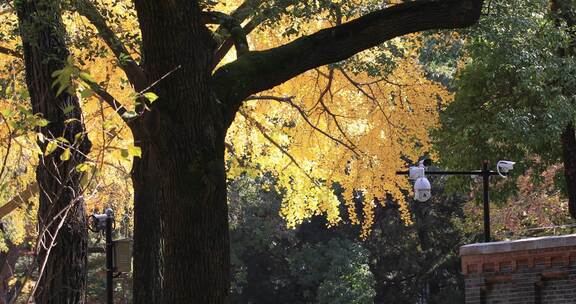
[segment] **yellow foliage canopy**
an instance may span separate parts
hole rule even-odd
[[[228,134],[228,145],[230,160],[229,173],[230,177],[246,172],[256,175],[271,171],[277,180],[276,190],[283,195],[282,215],[291,228],[314,215],[325,214],[330,224],[337,224],[340,219],[339,206],[340,202],[334,193],[333,185],[338,184],[345,189],[344,197],[350,219],[354,224],[362,224],[364,236],[368,233],[373,221],[373,210],[376,203],[385,203],[387,196],[399,202],[402,216],[407,225],[411,221],[405,195],[411,188],[405,177],[397,176],[395,172],[405,166],[408,159],[414,161],[430,151],[429,129],[438,123],[438,112],[451,98],[450,93],[441,85],[426,78],[417,60],[418,51],[417,38],[395,42],[407,50],[405,56],[397,59],[396,68],[391,74],[377,78],[336,66],[325,67],[305,73],[294,79],[259,96],[254,96],[244,106]],[[284,42],[279,34],[269,30],[258,33],[259,39],[252,39],[259,49],[269,48]],[[362,198],[363,202],[363,215],[359,217],[356,210],[355,202]],[[319,22],[316,27],[311,24],[307,28],[313,31],[325,25]],[[361,60],[371,61],[370,53],[366,52]],[[252,168],[246,171],[246,163],[251,164]]]
[[[388,75],[377,78],[337,65],[309,71],[290,81],[258,96],[253,96],[243,106],[228,134],[228,173],[230,178],[246,173],[256,176],[268,173],[275,177],[274,190],[281,193],[284,200],[281,213],[291,228],[313,215],[326,214],[329,224],[336,225],[340,220],[340,199],[334,194],[333,185],[338,184],[345,189],[344,200],[352,223],[362,224],[364,236],[369,232],[373,219],[373,210],[376,203],[384,203],[389,197],[399,202],[405,223],[411,223],[410,216],[404,197],[410,186],[405,178],[394,173],[406,165],[406,160],[416,160],[430,150],[428,129],[438,123],[437,112],[452,97],[443,87],[427,79],[418,63],[418,40],[415,36],[410,39],[394,40],[395,45],[404,50],[404,54],[396,58],[396,68]],[[86,194],[88,210],[112,206],[130,214],[132,207],[131,183],[128,175],[132,153],[127,158],[125,151],[135,151],[132,135],[113,109],[91,94],[81,94],[83,110],[87,127],[93,146],[89,160],[91,178]],[[83,59],[87,50],[101,50],[103,55],[87,60],[76,60],[76,65],[87,72],[109,92],[128,107],[134,107],[136,92],[128,86],[124,74],[118,67],[118,62],[95,33],[95,29],[87,20],[72,12],[65,18],[72,41],[89,41],[83,44],[70,46],[75,59]],[[122,17],[120,23],[111,25],[116,30],[121,29],[128,36],[138,37],[137,23],[129,1],[101,0],[101,4]],[[263,29],[252,34],[249,38],[252,50],[266,49],[286,42],[279,30]],[[22,71],[20,59],[0,54],[0,71]],[[8,75],[3,72],[0,77],[12,86],[14,92],[23,92],[25,87],[21,72]],[[21,146],[30,160],[38,150],[33,143],[36,135],[31,127],[24,136],[26,143]],[[4,95],[0,102],[2,108],[25,104],[26,94]],[[26,182],[16,179],[9,182],[12,188],[24,188],[33,178],[31,174],[35,161],[28,160]],[[1,32],[6,33],[15,30],[8,25],[15,24],[13,14],[0,15]],[[311,32],[327,26],[328,22],[320,20],[301,27]],[[233,1],[217,7],[223,11],[230,10],[240,4]],[[0,46],[16,49],[20,42],[16,39]],[[370,52],[359,55],[362,61],[374,61]],[[362,215],[356,213],[356,202],[363,198]],[[4,126],[0,126],[0,138],[6,138],[8,130]],[[130,49],[133,57],[138,58],[138,50]],[[8,197],[0,196],[0,205],[6,202]],[[86,89],[80,85],[76,88],[79,94]],[[1,156],[7,151],[0,150]]]

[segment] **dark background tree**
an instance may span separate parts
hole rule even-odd
[[[458,251],[461,245],[468,243],[481,236],[481,230],[469,235],[463,228],[465,217],[462,209],[467,197],[446,194],[444,190],[445,179],[439,177],[434,183],[434,199],[425,203],[411,202],[414,224],[407,226],[402,219],[397,205],[391,200],[376,209],[375,221],[372,234],[365,240],[359,238],[360,228],[351,224],[345,217],[339,226],[329,228],[324,217],[316,216],[299,226],[294,230],[285,228],[285,224],[279,215],[281,197],[276,193],[263,190],[261,180],[270,178],[253,179],[242,175],[229,184],[233,280],[231,297],[232,303],[421,303],[459,303],[464,301],[463,278],[461,274]],[[336,186],[334,191],[340,195],[342,189]],[[361,197],[357,203],[361,207]]]
[[[511,159],[518,162],[513,174],[515,178],[527,172],[536,184],[542,183],[545,172],[557,164],[563,164],[564,174],[556,175],[556,185],[568,199],[569,212],[574,217],[575,190],[574,181],[574,147],[576,143],[572,126],[576,112],[574,105],[574,88],[573,24],[574,9],[572,1],[531,0],[527,1],[493,1],[490,8],[490,16],[480,26],[462,33],[466,40],[459,54],[453,54],[452,58],[467,58],[468,62],[458,72],[451,85],[456,92],[454,100],[441,115],[442,127],[436,134],[437,145],[443,164],[449,168],[472,169],[484,159],[490,160],[494,166],[499,159]],[[512,178],[501,184],[493,196],[497,201],[503,201],[517,192],[516,179]]]

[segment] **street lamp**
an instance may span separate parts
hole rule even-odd
[[[425,168],[431,164],[430,160],[420,161],[418,166],[413,166],[409,168],[409,171],[397,171],[396,175],[408,175],[410,180],[415,180],[414,188],[415,198],[417,201],[424,202],[431,198],[431,188],[430,183],[426,177],[426,174],[431,175],[478,175],[483,177],[483,198],[484,220],[484,242],[490,242],[490,220],[489,197],[489,177],[497,175],[505,178],[507,173],[514,168],[515,162],[502,160],[497,163],[496,172],[488,169],[488,161],[484,161],[482,170],[474,171],[432,171],[426,172]]]

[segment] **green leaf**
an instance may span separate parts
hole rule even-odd
[[[35,125],[39,127],[46,127],[49,123],[49,121],[43,118],[40,118],[35,121]]]
[[[77,142],[83,137],[84,133],[82,132],[77,132],[79,133],[75,134],[74,139],[75,144]]]
[[[46,149],[44,153],[44,156],[47,156],[54,152],[58,147],[57,141],[51,140],[53,141],[48,142]]]
[[[123,53],[121,53],[118,61],[120,66],[123,66],[127,63],[131,61],[132,61],[130,55]]]
[[[68,88],[68,83],[65,84],[67,85],[61,84],[59,87],[57,91],[56,96],[58,96],[64,91]]]
[[[80,92],[80,96],[84,99],[91,97],[93,94],[94,93],[92,89],[88,88],[83,88]]]
[[[60,156],[60,159],[63,161],[68,161],[70,159],[71,153],[70,148],[66,148]]]
[[[130,146],[128,149],[128,153],[133,157],[137,157],[141,158],[142,154],[141,148],[137,146]]]
[[[147,92],[142,95],[151,103],[155,102],[159,97],[155,93],[151,92]]]
[[[90,175],[85,172],[84,171],[84,175],[83,173],[80,181],[80,185],[82,189],[86,189],[89,184],[90,180]]]
[[[60,137],[56,138],[57,141],[65,144],[70,144],[70,143],[66,138],[62,137]]]
[[[121,154],[122,158],[126,158],[125,159],[129,158],[130,154],[128,150],[129,149],[121,149]]]
[[[25,89],[23,89],[18,92],[20,98],[23,99],[28,99],[30,96],[29,91]]]
[[[67,106],[63,109],[63,114],[66,115],[72,112],[75,108],[75,106],[71,104]]]
[[[84,172],[88,171],[91,167],[91,165],[90,164],[85,162],[86,163],[82,163],[76,166],[75,168],[77,172]]]
[[[88,73],[84,72],[80,72],[79,75],[80,78],[85,81],[89,82],[96,83],[96,80]]]
[[[52,78],[55,78],[61,74],[62,74],[63,70],[64,69],[62,69],[54,71],[51,75]]]

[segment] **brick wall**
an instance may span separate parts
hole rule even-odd
[[[460,248],[460,253],[462,260],[462,270],[465,276],[466,288],[466,304],[561,304],[576,303],[576,235],[536,238],[513,241],[508,241],[467,245]]]

